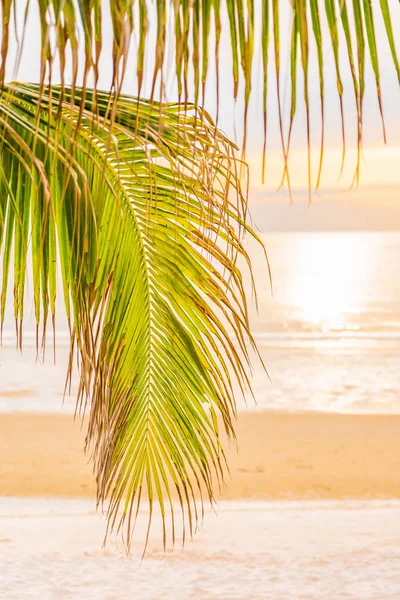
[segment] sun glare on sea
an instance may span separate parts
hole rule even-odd
[[[369,274],[371,259],[371,247],[364,235],[332,234],[321,234],[309,244],[306,238],[302,238],[301,243],[294,243],[290,249],[289,265],[291,270],[291,275],[287,280],[285,290],[281,290],[286,301],[292,305],[297,320],[303,323],[305,328],[317,326],[322,331],[349,329],[357,329],[356,316],[360,309],[371,281]]]

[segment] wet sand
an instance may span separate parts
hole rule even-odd
[[[231,475],[220,495],[223,499],[295,499],[400,498],[400,415],[345,415],[318,413],[291,414],[267,412],[241,413],[237,430],[239,453],[233,445],[226,446]],[[74,424],[71,415],[15,414],[0,415],[0,495],[18,497],[94,497],[95,487],[91,466],[83,451],[85,429],[78,420]]]

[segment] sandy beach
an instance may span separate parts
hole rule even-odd
[[[239,453],[233,445],[226,446],[231,475],[220,497],[226,500],[244,499],[267,500],[294,499],[343,499],[354,498],[367,499],[400,498],[400,415],[346,415],[322,413],[306,413],[292,414],[265,412],[240,414],[237,432]],[[1,414],[0,423],[0,496],[27,497],[91,498],[96,492],[90,463],[83,451],[85,429],[78,420],[74,423],[71,415],[15,414]]]
[[[129,600],[136,598],[142,600],[277,600],[395,600],[399,599],[400,579],[399,569],[400,501],[337,501],[325,500],[296,502],[288,501],[238,501],[220,502],[217,514],[208,509],[201,529],[182,551],[180,544],[166,552],[162,550],[160,521],[156,517],[145,559],[141,561],[147,518],[145,510],[139,517],[132,556],[129,561],[123,553],[121,546],[110,541],[102,548],[105,520],[94,513],[92,500],[56,499],[0,498],[0,584],[3,598],[10,600]]]

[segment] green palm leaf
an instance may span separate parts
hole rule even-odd
[[[104,20],[111,21],[111,42],[108,46],[112,66],[109,83],[112,90],[118,95],[126,75],[132,81],[129,59],[133,60],[138,92],[142,94],[145,62],[150,73],[149,92],[152,98],[157,93],[160,99],[175,80],[179,100],[205,103],[206,84],[216,70],[218,87],[220,63],[220,40],[223,29],[228,42],[223,53],[229,53],[232,64],[233,95],[236,99],[241,93],[244,103],[244,125],[246,131],[248,105],[254,85],[260,78],[260,72],[253,68],[255,56],[260,64],[263,93],[263,109],[266,121],[269,84],[267,78],[271,54],[277,69],[279,114],[282,122],[284,110],[279,91],[281,75],[281,39],[279,25],[288,8],[287,3],[273,0],[157,0],[153,3],[137,0],[80,1],[40,0],[20,6],[15,0],[2,2],[2,45],[0,71],[0,81],[6,80],[6,64],[14,20],[28,22],[32,13],[38,10],[41,24],[41,81],[51,83],[72,76],[73,88],[80,80],[85,88],[91,75],[97,88],[101,53],[105,54]],[[309,96],[308,91],[310,66],[313,61],[317,61],[321,107],[322,130],[321,139],[321,160],[324,141],[324,93],[327,76],[334,77],[341,110],[343,146],[343,157],[345,150],[345,126],[342,101],[344,90],[342,70],[349,67],[352,77],[352,92],[358,119],[358,146],[361,150],[362,136],[365,68],[370,64],[376,85],[376,95],[383,120],[383,111],[378,42],[389,45],[394,71],[400,76],[397,48],[392,15],[400,10],[394,1],[382,0],[290,0],[291,19],[298,33],[300,52],[294,43],[288,51],[292,62],[292,74],[298,62],[303,73],[304,101],[308,115]],[[335,69],[325,74],[325,58],[329,45],[333,51]],[[375,26],[378,19],[384,23],[384,36],[378,41]],[[290,133],[287,132],[282,148],[286,164]],[[19,60],[23,45],[23,31],[20,27],[20,52],[16,53]],[[339,41],[342,36],[346,44],[340,44],[344,61],[339,60]],[[296,86],[296,78],[288,77],[290,86]],[[215,37],[215,46],[210,54],[211,37]],[[321,168],[320,163],[316,183],[320,182]],[[155,34],[148,35],[149,23]],[[60,71],[55,68],[56,61],[60,61]],[[82,49],[78,43],[80,36],[83,40]],[[317,52],[308,52],[313,45]],[[287,116],[291,122],[293,110]]]
[[[122,95],[114,105],[107,94],[96,92],[96,114],[90,111],[95,97],[87,91],[14,84],[4,88],[0,104],[1,166],[2,184],[0,226],[3,257],[2,314],[3,318],[11,251],[14,246],[14,313],[22,337],[24,289],[28,257],[32,259],[36,323],[54,315],[56,292],[56,261],[60,263],[66,309],[71,326],[71,353],[76,347],[80,361],[79,406],[89,410],[88,444],[93,452],[99,503],[109,498],[109,526],[126,524],[127,541],[131,538],[133,519],[144,492],[149,499],[150,515],[155,501],[159,504],[163,518],[175,494],[187,515],[190,531],[199,517],[195,497],[212,501],[216,482],[222,481],[225,461],[220,439],[220,416],[225,431],[232,437],[235,410],[233,379],[243,391],[248,386],[246,341],[250,339],[245,296],[237,258],[250,262],[241,241],[245,230],[254,236],[245,223],[246,204],[236,172],[235,147],[217,130],[207,114],[188,106],[154,104]],[[111,132],[108,113],[113,114],[114,124]]]

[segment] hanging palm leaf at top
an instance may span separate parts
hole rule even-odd
[[[13,0],[2,0],[2,41],[0,82],[5,78],[9,41],[13,36],[14,28],[18,30],[17,63],[23,51],[25,31],[31,12],[38,11],[41,24],[41,82],[68,81],[74,86],[79,81],[85,88],[91,80],[96,88],[105,52],[111,52],[111,66],[107,83],[117,96],[124,81],[136,79],[138,96],[147,91],[150,97],[162,100],[166,81],[176,83],[176,100],[193,102],[197,105],[204,100],[206,83],[215,66],[216,74],[216,95],[219,99],[219,62],[222,32],[229,43],[224,45],[224,60],[232,59],[233,98],[243,97],[245,105],[244,119],[247,130],[247,109],[253,87],[262,88],[265,138],[267,129],[267,94],[274,88],[278,98],[283,153],[286,159],[289,151],[291,125],[296,112],[297,63],[301,69],[304,87],[303,98],[307,115],[307,141],[310,146],[310,65],[317,62],[320,92],[322,125],[321,142],[321,162],[324,139],[325,58],[332,50],[335,71],[327,74],[335,78],[342,117],[343,149],[345,145],[345,124],[343,110],[343,72],[350,71],[352,92],[358,120],[358,148],[361,149],[366,70],[372,69],[384,132],[379,50],[381,45],[388,45],[394,69],[400,82],[400,67],[391,12],[400,13],[397,0],[132,0],[62,0],[29,0],[22,7]],[[292,97],[289,115],[290,125],[288,134],[283,132],[284,112],[281,97],[281,83],[288,75],[282,68],[282,59],[289,54],[292,62],[290,82]],[[282,22],[288,10],[292,13],[292,33],[289,52],[282,45]],[[376,32],[378,26],[385,31],[378,47]],[[268,77],[271,62],[277,75],[272,82]],[[111,23],[111,27],[104,32],[104,23]],[[321,163],[316,181],[318,186],[321,173]],[[144,79],[150,80],[150,86],[143,86]]]
[[[109,525],[124,525],[128,544],[141,498],[147,494],[151,514],[155,501],[165,517],[168,503],[174,520],[174,496],[178,499],[191,527],[198,519],[195,497],[213,499],[215,484],[223,478],[224,456],[219,433],[220,422],[231,436],[235,411],[234,384],[243,391],[249,386],[247,342],[252,342],[238,257],[251,264],[242,243],[243,233],[257,237],[247,224],[247,200],[242,191],[236,147],[220,133],[206,112],[198,107],[209,72],[209,40],[212,35],[217,63],[222,28],[230,36],[235,98],[244,78],[245,121],[252,85],[254,53],[262,52],[265,132],[269,55],[274,59],[278,92],[280,88],[280,1],[159,0],[151,5],[147,2],[38,0],[41,26],[41,77],[38,84],[6,84],[6,62],[13,29],[15,1],[2,1],[2,28],[0,122],[0,247],[2,255],[1,323],[4,319],[8,280],[13,262],[14,310],[20,347],[23,341],[24,293],[28,261],[32,263],[34,304],[37,328],[55,315],[55,297],[62,292],[71,329],[70,376],[75,350],[80,358],[78,406],[89,410],[88,443],[93,452],[99,502],[110,500]],[[308,90],[309,45],[315,42],[319,69],[322,118],[324,102],[323,30],[320,12],[325,14],[335,59],[338,96],[343,92],[338,54],[339,32],[344,33],[357,110],[360,148],[366,61],[371,61],[380,105],[381,95],[374,18],[382,16],[395,67],[400,72],[387,0],[373,7],[370,0],[292,1],[291,77],[292,97],[288,137],[281,128],[283,154],[287,160],[292,126],[296,111],[296,64],[300,60],[304,81],[308,142],[310,128]],[[113,35],[110,94],[97,90],[102,46],[102,12],[109,3]],[[121,86],[129,71],[128,57],[133,54],[139,95],[143,93],[146,55],[155,48],[149,100],[121,95]],[[177,85],[177,104],[156,103],[156,95],[162,96],[165,70],[174,71]],[[147,34],[147,19],[154,19],[155,47]],[[62,272],[62,290],[57,290],[57,264]],[[24,38],[21,34],[16,55],[18,61]],[[174,66],[169,65],[173,40]],[[23,17],[27,23],[32,4]],[[95,90],[87,86],[92,77]]]

